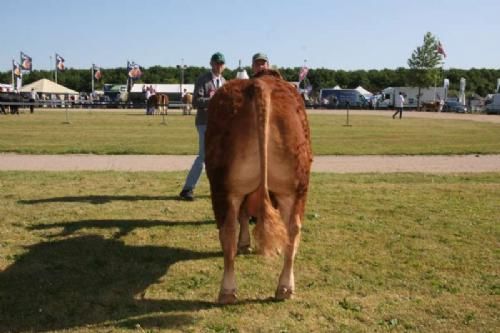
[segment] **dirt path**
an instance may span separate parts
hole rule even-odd
[[[500,155],[454,155],[450,156],[316,156],[312,168],[314,172],[357,173],[376,172],[383,173],[406,172],[441,173],[476,172],[500,172]],[[184,155],[180,156],[165,155],[34,155],[0,154],[0,170],[67,171],[92,171],[105,170],[128,171],[174,171],[189,170],[195,156]]]

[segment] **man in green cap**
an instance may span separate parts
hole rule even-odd
[[[253,55],[252,60],[252,68],[253,76],[254,76],[261,71],[269,69],[269,63],[267,55],[263,53],[257,53]]]
[[[208,102],[215,93],[215,91],[225,83],[225,79],[222,75],[225,65],[225,58],[222,53],[217,52],[212,55],[210,62],[211,70],[201,75],[196,81],[193,96],[193,105],[197,110],[195,124],[198,132],[199,150],[198,155],[195,159],[189,172],[182,190],[180,193],[180,198],[185,200],[194,201],[194,191],[203,169],[205,157],[205,134],[207,122],[207,118]]]

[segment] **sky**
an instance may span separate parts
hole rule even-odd
[[[251,66],[251,56],[258,51],[269,55],[270,63],[279,67],[299,67],[305,64],[310,68],[325,68],[337,70],[377,69],[407,67],[407,61],[416,47],[422,45],[425,33],[430,32],[441,41],[447,55],[443,68],[500,68],[500,0],[411,0],[407,1],[383,0],[213,0],[209,1],[185,0],[0,0],[2,15],[0,42],[0,71],[10,71],[13,58],[18,61],[21,50],[33,58],[33,69],[47,70],[53,68],[55,52],[64,57],[66,68],[90,68],[92,63],[104,68],[125,67],[128,59],[144,67],[185,65],[209,67],[210,55],[218,51],[224,53],[228,69],[237,69],[240,59],[243,66]]]

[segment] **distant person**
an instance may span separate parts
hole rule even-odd
[[[405,100],[402,92],[399,92],[399,95],[396,97],[395,102],[396,111],[393,115],[392,118],[395,119],[395,118],[399,112],[399,117],[401,120],[402,116],[403,108]]]
[[[30,97],[29,102],[31,103],[30,106],[30,113],[34,113],[34,104],[38,98],[37,92],[36,92],[34,88],[32,88],[30,93]]]
[[[152,95],[152,86],[151,88],[149,87],[145,84],[143,87],[143,91],[145,99],[146,107],[146,115],[148,115],[152,114],[151,111],[152,107],[151,103],[150,98]]]
[[[263,53],[257,53],[253,55],[252,60],[252,76],[256,76],[261,71],[269,69],[269,61],[267,55]]]
[[[208,103],[218,88],[225,84],[225,80],[222,75],[225,65],[225,58],[222,53],[218,52],[213,54],[210,60],[211,70],[201,75],[196,82],[193,95],[193,104],[197,109],[195,121],[196,128],[198,132],[199,151],[188,174],[182,190],[179,195],[182,200],[194,201],[194,190],[202,173],[205,159],[205,134],[207,125],[208,109]]]

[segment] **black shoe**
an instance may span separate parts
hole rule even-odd
[[[181,191],[179,195],[181,199],[188,201],[193,201],[194,199],[194,195],[193,190],[189,189],[185,189]]]

